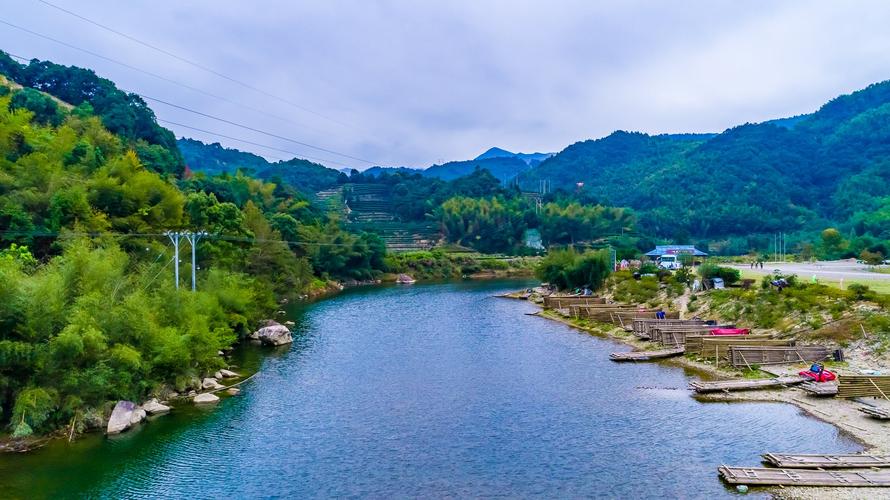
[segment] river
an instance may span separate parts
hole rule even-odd
[[[608,353],[622,346],[544,319],[523,315],[536,309],[532,304],[492,296],[519,287],[522,282],[494,281],[357,289],[312,305],[292,308],[288,315],[296,324],[295,344],[274,351],[250,346],[238,350],[240,368],[261,367],[261,374],[246,384],[241,395],[225,399],[212,411],[185,407],[117,437],[89,436],[70,444],[61,441],[30,454],[0,456],[0,495],[4,498],[84,497],[233,498],[306,497],[403,497],[480,496],[609,497],[654,496],[705,498],[735,495],[717,479],[718,464],[757,465],[762,452],[847,452],[862,449],[830,425],[808,417],[791,405],[771,403],[699,403],[685,389],[692,375],[679,368],[654,363],[618,364],[608,361]]]

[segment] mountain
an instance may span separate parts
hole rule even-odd
[[[531,168],[529,164],[517,157],[493,157],[482,159],[449,162],[439,165],[434,165],[421,172],[425,177],[435,177],[444,180],[449,180],[468,175],[478,168],[487,170],[496,178],[505,184],[521,173]]]
[[[500,158],[509,157],[521,159],[531,166],[535,166],[546,159],[554,155],[556,153],[514,153],[497,147],[493,147],[475,158],[475,160],[482,160],[492,158]]]
[[[618,131],[604,138],[576,143],[519,176],[520,184],[531,189],[542,179],[548,179],[554,189],[576,191],[580,182],[587,196],[605,204],[635,208],[640,215],[642,231],[668,237],[687,235],[713,238],[775,232],[815,231],[834,223],[847,226],[860,235],[867,233],[882,240],[890,237],[890,214],[890,206],[890,80],[829,101],[814,113],[756,124],[744,124],[717,134],[646,135],[641,133]]]
[[[310,161],[296,158],[287,161],[271,162],[260,156],[235,149],[225,148],[218,143],[206,144],[197,140],[182,137],[176,142],[187,166],[194,172],[203,172],[209,175],[224,173],[233,173],[240,170],[264,180],[274,181],[282,181],[307,194],[311,194],[335,186],[346,174]]]

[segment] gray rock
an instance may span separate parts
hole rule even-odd
[[[193,390],[192,390],[188,392],[187,396],[189,397],[193,397],[197,395],[197,392]]]
[[[221,389],[225,387],[220,384],[216,378],[207,377],[203,379],[202,384],[202,389]]]
[[[193,402],[196,404],[213,404],[219,402],[219,397],[211,393],[203,393],[194,397]]]
[[[218,373],[224,378],[232,378],[239,377],[241,376],[237,373],[226,369],[220,369]]]
[[[157,399],[152,399],[142,404],[142,407],[148,414],[153,415],[161,414],[169,412],[171,408],[163,404],[159,403]]]
[[[220,371],[216,371],[213,377],[218,380],[222,379],[223,377],[223,376]]]
[[[238,395],[241,392],[239,388],[235,387],[232,387],[226,390],[227,394],[231,395],[232,396]]]
[[[134,410],[138,407],[136,404],[130,401],[119,401],[115,406],[109,419],[106,429],[106,433],[110,435],[117,434],[126,430],[132,425],[131,419],[132,419]]]
[[[293,339],[290,330],[285,326],[271,320],[266,323],[266,325],[254,333],[263,344],[278,346],[288,344],[293,342]]]
[[[132,426],[141,422],[141,421],[145,419],[147,413],[144,409],[140,407],[136,407],[131,414],[130,422]]]

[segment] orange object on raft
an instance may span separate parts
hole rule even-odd
[[[718,328],[710,330],[710,335],[718,335],[716,336],[725,335],[747,335],[750,333],[750,329],[728,328]]]

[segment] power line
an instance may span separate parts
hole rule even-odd
[[[187,84],[132,65],[127,63],[95,52],[34,31],[14,24],[6,21],[0,20],[1,23],[37,37],[42,38],[61,45],[87,54],[126,68],[186,89],[266,116],[317,132],[318,130],[295,121],[289,119],[237,101],[204,90]]]
[[[228,103],[257,111],[265,114],[265,112],[236,102],[222,96],[210,93],[197,88],[134,66],[129,64],[71,44],[0,19],[0,23],[24,32],[53,42],[69,48],[83,52],[90,55],[167,82]],[[377,162],[375,162],[289,138],[244,125],[228,120],[200,112],[192,109],[135,92],[130,92],[141,97],[202,116],[266,135],[291,142],[302,146],[373,165]]]
[[[347,124],[333,118],[326,116],[287,99],[276,95],[235,78],[231,77],[191,60],[122,32],[93,20],[44,0],[36,0],[50,7],[75,17],[86,22],[136,43],[192,66],[239,85],[292,106],[305,112],[349,128],[353,128]]]
[[[157,121],[219,137],[241,142],[247,144],[293,155],[299,158],[331,163],[346,167],[351,165],[333,160],[316,157],[293,151],[283,149],[268,145],[207,130],[164,119],[156,118]],[[31,59],[8,52],[5,53],[9,56],[28,63]],[[283,158],[278,156],[268,155],[282,162],[287,162],[291,158]]]
[[[286,141],[320,151],[329,153],[373,165],[375,162],[343,153],[310,144],[249,126],[202,112],[140,93],[134,92],[134,94],[146,99],[178,109],[234,126]]]
[[[335,161],[306,155],[292,151],[282,149],[275,147],[215,132],[163,119],[157,119],[157,121],[184,128],[223,138],[241,142],[255,146],[294,155],[301,158],[332,163],[348,167],[348,164]],[[288,161],[285,158],[274,157],[282,161]]]
[[[168,233],[129,233],[97,232],[93,233],[87,232],[11,231],[0,231],[0,236],[23,237],[29,236],[38,237],[103,237],[108,236],[117,238],[138,237],[166,237]],[[327,243],[303,241],[234,236],[208,234],[206,237],[224,241],[248,243],[283,243],[291,245],[341,247],[351,247],[354,245],[343,243]]]

